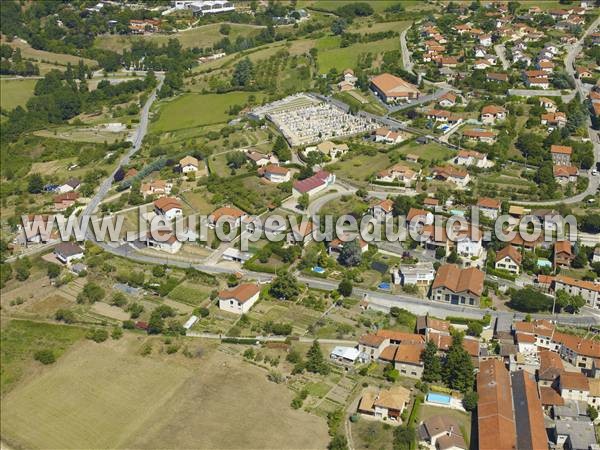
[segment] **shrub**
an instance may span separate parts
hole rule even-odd
[[[55,356],[52,350],[48,349],[43,349],[45,350],[39,350],[34,353],[34,359],[40,362],[45,365],[53,364],[56,360]]]
[[[94,341],[98,343],[99,343],[103,342],[107,340],[109,336],[108,331],[105,329],[101,328],[99,329],[93,329],[88,332],[86,336],[86,338]]]

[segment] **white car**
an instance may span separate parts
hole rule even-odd
[[[598,175],[598,171],[595,169],[591,171],[591,174],[594,176]]]

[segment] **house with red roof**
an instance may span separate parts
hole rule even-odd
[[[335,175],[324,170],[320,170],[312,176],[302,180],[298,180],[293,183],[292,196],[297,197],[306,194],[310,197],[324,190],[335,183],[336,179]]]

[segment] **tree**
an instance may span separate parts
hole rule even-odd
[[[304,210],[306,210],[309,204],[309,196],[307,193],[303,193],[298,199],[298,205]]]
[[[456,389],[462,392],[466,392],[473,387],[474,380],[473,365],[470,356],[462,345],[463,341],[463,335],[459,332],[454,332],[452,336],[452,343],[448,351],[443,371],[443,378],[449,387]]]
[[[507,304],[512,308],[524,312],[529,312],[550,311],[552,308],[553,300],[542,293],[530,287],[512,291],[511,295],[511,299]]]
[[[47,273],[48,277],[52,279],[56,278],[60,275],[61,269],[62,268],[58,265],[53,263],[49,263],[47,267]]]
[[[393,383],[393,382],[397,381],[400,375],[399,371],[398,370],[394,368],[393,364],[389,364],[384,367],[383,375],[386,379],[387,380]]]
[[[43,179],[41,175],[37,173],[33,173],[29,178],[28,185],[28,192],[34,194],[36,194],[42,192],[44,185]]]
[[[248,86],[252,80],[253,74],[253,64],[250,59],[246,57],[236,64],[233,75],[232,80],[232,84],[235,86]]]
[[[424,365],[424,369],[423,373],[422,380],[426,382],[436,382],[440,381],[442,373],[442,368],[440,359],[438,355],[438,348],[435,343],[431,340],[429,340],[426,345],[422,353],[422,358]]]
[[[121,338],[123,336],[123,332],[122,328],[115,326],[112,331],[111,333],[111,337],[113,340],[117,340]]]
[[[226,157],[227,163],[228,166],[232,168],[237,169],[241,167],[245,164],[247,160],[245,155],[243,152],[239,151],[235,151],[233,152],[227,153]]]
[[[483,331],[483,327],[481,323],[478,321],[469,321],[468,323],[467,330],[467,334],[470,336],[479,337]]]
[[[112,297],[111,302],[111,304],[118,307],[122,307],[126,305],[127,305],[127,299],[125,295],[121,292],[115,292]]]
[[[393,450],[410,450],[412,447],[416,438],[416,434],[415,430],[412,426],[406,425],[397,426],[394,432]]]
[[[344,278],[339,284],[338,289],[337,289],[340,294],[345,297],[349,297],[352,293],[353,287],[352,283],[348,278]]]
[[[229,35],[231,30],[231,26],[228,24],[225,23],[221,25],[219,29],[220,34],[225,35],[225,36]]]
[[[56,360],[55,356],[52,350],[48,349],[43,349],[45,350],[39,350],[34,353],[34,359],[40,362],[45,365],[53,364]]]
[[[96,343],[100,343],[105,341],[108,339],[109,335],[107,330],[103,328],[98,328],[100,329],[93,329],[89,330],[85,338],[95,341]]]
[[[271,295],[279,299],[288,300],[297,297],[300,293],[300,288],[296,279],[292,273],[284,270],[280,270],[272,282],[269,291]]]
[[[362,260],[362,252],[359,244],[357,238],[352,240],[344,243],[342,249],[338,258],[339,263],[345,266],[356,266],[360,264]]]
[[[446,253],[445,248],[441,247],[437,247],[435,251],[435,258],[437,259],[441,259],[445,257],[446,255]]]
[[[346,437],[342,435],[338,434],[336,435],[335,435],[327,446],[328,450],[346,450],[348,449],[348,445]]]
[[[595,421],[598,416],[598,411],[594,406],[590,405],[588,405],[587,408],[587,414],[589,417],[591,421]]]
[[[65,309],[58,309],[55,313],[55,320],[62,321],[69,324],[74,322],[75,320],[75,316],[73,312],[73,311]]]
[[[313,373],[318,373],[323,375],[327,375],[329,373],[330,369],[324,358],[319,342],[316,340],[314,340],[306,355],[307,360],[305,366],[306,370]]]
[[[104,289],[97,284],[93,282],[88,282],[84,287],[82,293],[78,294],[77,299],[78,303],[83,303],[85,302],[94,303],[103,299],[105,295]]]
[[[276,155],[280,162],[290,161],[292,158],[292,154],[287,142],[282,135],[278,135],[276,139],[273,147],[273,151],[275,155]]]
[[[333,21],[333,22],[331,26],[331,30],[334,35],[340,35],[344,32],[348,25],[346,20],[343,18],[338,18]]]
[[[463,401],[463,405],[465,409],[466,410],[470,412],[475,410],[476,409],[478,400],[478,396],[476,392],[472,391],[469,391],[464,394]]]

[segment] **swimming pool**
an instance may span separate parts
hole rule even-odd
[[[312,268],[312,270],[313,272],[321,274],[325,272],[325,269],[319,266],[316,266]]]
[[[427,396],[426,400],[431,403],[443,404],[444,405],[449,405],[451,401],[451,397],[447,395],[443,394],[435,393],[428,393]]]

